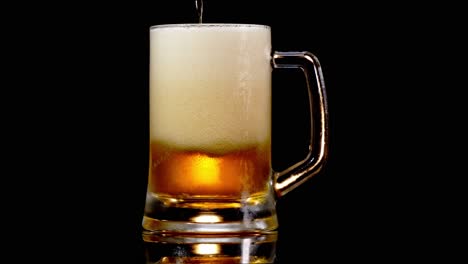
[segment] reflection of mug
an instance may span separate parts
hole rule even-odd
[[[277,228],[275,200],[320,171],[326,159],[328,139],[326,95],[320,65],[315,56],[307,52],[271,52],[271,38],[270,27],[262,25],[234,24],[179,24],[153,26],[150,31],[150,163],[147,196],[143,226],[146,230],[181,232],[237,232],[271,230]],[[273,172],[271,164],[271,82],[272,65],[276,68],[300,68],[304,70],[309,91],[312,134],[307,158],[283,172]],[[310,83],[315,72],[316,86]]]
[[[147,263],[173,264],[178,263],[206,263],[226,264],[235,263],[266,263],[271,264],[275,262],[276,256],[277,232],[250,233],[238,234],[231,236],[216,234],[190,234],[176,235],[168,233],[156,233],[146,232],[143,236],[144,246]]]

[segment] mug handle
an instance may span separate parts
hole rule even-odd
[[[328,151],[328,111],[326,94],[322,71],[319,61],[316,56],[309,52],[282,52],[274,51],[272,59],[273,68],[300,68],[304,73],[308,91],[309,108],[311,121],[310,120],[311,131],[308,154],[303,160],[296,163],[281,172],[273,172],[274,187],[277,197],[283,196],[300,185],[307,180],[318,173],[323,167],[327,159]],[[311,85],[312,77],[312,72],[315,73],[316,85]]]

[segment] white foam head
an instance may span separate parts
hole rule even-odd
[[[271,125],[271,39],[270,27],[259,25],[217,24],[183,24],[179,25],[167,25],[152,27],[150,31],[150,134],[151,140],[161,141],[178,147],[190,149],[201,149],[213,152],[224,152],[255,144],[263,144],[269,142]]]

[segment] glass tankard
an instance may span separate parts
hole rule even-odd
[[[278,226],[275,206],[278,199],[320,171],[327,160],[328,138],[328,115],[326,93],[319,60],[310,52],[284,52],[272,51],[270,26],[247,24],[169,24],[153,26],[150,30],[150,150],[148,185],[143,222],[144,229],[150,231],[193,233],[239,233],[275,230]],[[271,164],[271,92],[272,72],[273,68],[301,68],[305,74],[308,89],[312,133],[307,157],[284,171],[273,171]]]

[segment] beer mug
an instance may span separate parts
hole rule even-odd
[[[150,122],[150,149],[148,186],[142,227],[148,231],[192,233],[239,233],[275,230],[278,226],[275,206],[278,199],[320,171],[327,160],[328,138],[328,115],[326,93],[319,60],[311,52],[271,52],[271,28],[265,25],[243,24],[175,24],[157,25],[150,28]],[[273,171],[271,164],[271,88],[273,68],[301,68],[305,74],[309,97],[311,133],[308,156],[284,171]]]

